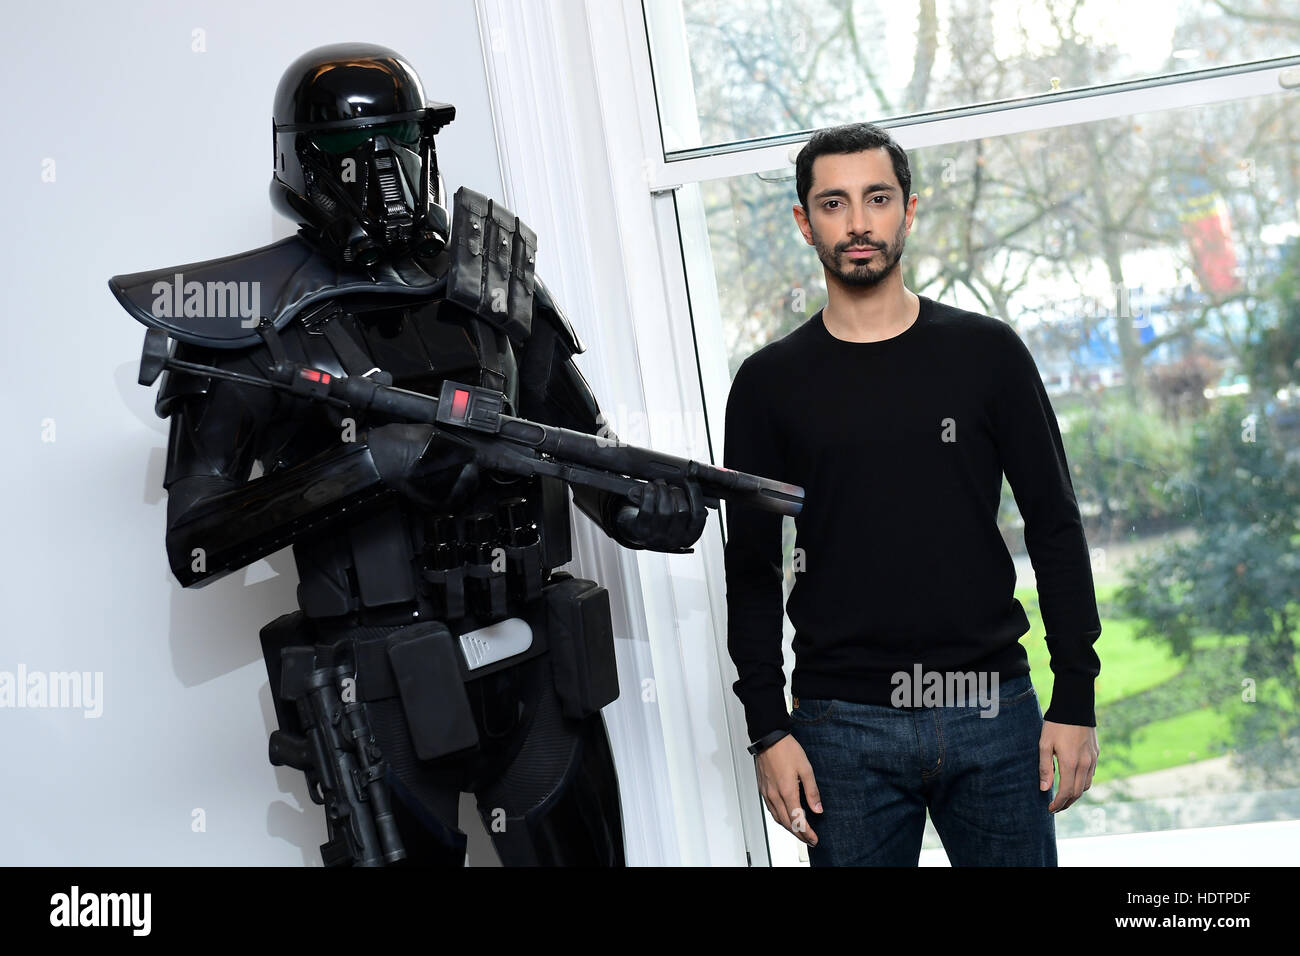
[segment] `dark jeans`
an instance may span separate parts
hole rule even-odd
[[[809,759],[825,812],[812,814],[804,800],[804,811],[819,843],[808,849],[811,866],[860,865],[917,866],[927,809],[953,866],[1057,866],[1054,817],[1048,808],[1056,789],[1038,790],[1038,747],[1043,721],[1037,697],[1028,675],[1000,680],[996,716],[981,716],[980,706],[904,707],[860,704],[837,700],[800,698],[792,713],[793,733]]]

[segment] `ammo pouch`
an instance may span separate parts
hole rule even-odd
[[[477,746],[478,737],[476,724],[462,678],[462,670],[454,638],[445,624],[438,620],[412,624],[382,638],[357,642],[358,692],[361,700],[398,696],[405,714],[416,756],[422,760],[430,760]]]
[[[463,185],[454,194],[451,241],[452,251],[446,298],[470,311],[520,344],[529,337],[533,313],[534,275],[537,240],[535,232],[506,207]]]
[[[591,580],[555,575],[544,591],[546,599],[547,635],[556,690],[565,716],[572,719],[581,719],[595,713],[618,697],[619,691],[608,591]]]

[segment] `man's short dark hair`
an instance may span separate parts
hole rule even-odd
[[[907,155],[884,128],[868,123],[855,123],[818,130],[799,152],[796,159],[796,188],[800,204],[806,211],[808,194],[812,184],[813,161],[820,155],[853,153],[883,147],[888,151],[896,177],[901,187],[905,203],[911,196],[911,175]]]

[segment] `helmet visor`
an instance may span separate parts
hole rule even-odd
[[[378,135],[386,135],[396,143],[412,149],[418,149],[420,134],[420,123],[412,121],[403,121],[371,126],[337,130],[318,130],[308,134],[313,142],[323,151],[333,155],[342,155],[352,151]]]

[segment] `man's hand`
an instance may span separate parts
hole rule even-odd
[[[1054,777],[1053,758],[1054,753],[1060,774],[1060,783],[1057,795],[1048,808],[1054,813],[1069,807],[1091,786],[1099,753],[1096,731],[1094,727],[1061,724],[1044,721],[1039,746],[1040,792],[1050,789]]]
[[[808,845],[815,846],[818,841],[815,832],[809,825],[800,802],[799,789],[801,782],[809,805],[815,813],[822,813],[820,798],[811,767],[801,746],[792,735],[788,735],[761,752],[755,759],[760,792],[773,819]]]
[[[699,538],[706,524],[708,511],[699,482],[688,477],[684,480],[685,490],[676,484],[670,485],[660,478],[643,485],[640,506],[629,503],[622,506],[616,516],[616,524],[619,531],[636,544],[649,550],[682,553]]]

